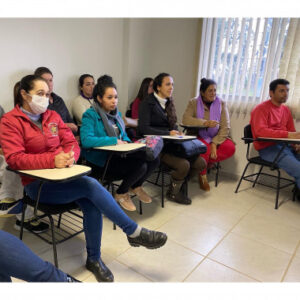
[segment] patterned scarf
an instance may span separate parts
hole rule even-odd
[[[96,101],[94,101],[93,105],[92,105],[96,112],[98,113],[102,120],[104,125],[105,130],[108,136],[113,137],[117,137],[117,135],[113,127],[108,120],[109,119],[113,121],[113,123],[115,123],[121,127],[121,131],[124,132],[125,130],[125,125],[122,119],[119,114],[119,112],[117,108],[113,111],[109,113],[107,113],[101,108],[100,104]]]

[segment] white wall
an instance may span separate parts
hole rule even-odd
[[[0,19],[0,35],[1,39],[0,56],[0,64],[1,68],[0,79],[0,103],[6,111],[10,110],[13,106],[12,92],[15,82],[21,79],[23,76],[33,72],[38,66],[46,66],[54,73],[54,91],[61,96],[67,103],[78,94],[77,86],[78,78],[82,73],[90,73],[96,77],[102,74],[107,73],[112,75],[118,85],[122,86],[123,36],[123,19]]]
[[[129,23],[129,39],[128,66],[129,66],[128,71],[128,105],[132,102],[137,94],[141,83],[144,77],[151,77],[154,75],[148,71],[153,59],[152,54],[151,48],[152,50],[151,39],[151,29],[152,19],[132,19],[128,21]]]
[[[152,42],[151,53],[151,63],[149,67],[149,73],[155,76],[161,72],[166,72],[172,75],[174,82],[174,96],[178,118],[181,123],[182,116],[188,102],[194,96],[194,89],[197,66],[197,61],[198,57],[196,50],[198,45],[199,31],[199,19],[154,19],[151,24],[151,35],[150,37]]]
[[[118,87],[120,101],[119,106],[121,111],[124,112],[128,104],[134,99],[143,78],[149,76],[153,77],[162,71],[168,72],[174,77],[175,85],[174,95],[180,119],[186,102],[192,95],[196,66],[195,61],[199,19],[114,19],[0,19],[0,35],[1,39],[0,56],[1,72],[0,77],[0,103],[7,112],[13,107],[12,92],[14,84],[24,76],[32,72],[39,66],[46,66],[54,73],[54,91],[62,97],[68,105],[77,94],[77,85],[78,77],[84,73],[91,73],[96,79],[101,75],[106,73],[112,75]]]
[[[162,72],[166,72],[172,75],[174,82],[174,95],[179,121],[181,122],[182,115],[189,99],[194,96],[194,90],[197,67],[197,54],[196,50],[198,46],[199,32],[199,19],[151,19],[131,19],[129,27],[129,59],[128,76],[129,80],[128,85],[128,98],[129,104],[136,96],[142,80],[145,77],[154,77]]]

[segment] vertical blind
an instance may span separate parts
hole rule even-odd
[[[291,110],[294,117],[298,120],[300,119],[300,19],[291,19],[283,55],[280,61],[280,67],[279,76],[287,79],[290,83],[290,88],[289,99],[287,103]]]
[[[205,18],[203,21],[199,60],[198,76],[196,94],[199,92],[200,80],[203,77],[214,79],[218,83],[217,93],[228,103],[231,112],[235,111],[245,113],[258,103],[268,98],[269,86],[269,82],[278,76],[279,66],[289,25],[289,19],[285,18]]]

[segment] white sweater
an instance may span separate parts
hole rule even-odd
[[[85,111],[90,108],[93,102],[92,98],[90,101],[90,102],[86,99],[79,95],[72,101],[72,114],[76,121],[78,126],[81,126],[82,124],[82,116]]]

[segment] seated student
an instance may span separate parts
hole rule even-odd
[[[94,85],[95,85],[93,76],[89,74],[82,74],[79,79],[79,83],[80,95],[77,96],[72,102],[72,114],[76,121],[78,126],[80,127],[82,122],[82,116],[85,111],[89,108],[90,108],[93,102],[93,91]]]
[[[59,115],[54,111],[47,109],[49,101],[49,88],[45,80],[34,75],[28,75],[22,78],[16,101],[18,103],[13,110],[3,116],[0,125],[0,142],[8,165],[13,169],[39,169],[71,167],[78,158],[80,153],[80,149],[76,140],[70,129],[64,123]],[[106,215],[109,219],[120,227],[125,233],[130,244],[134,246],[144,246],[152,249],[162,247],[167,239],[166,234],[160,232],[148,230],[140,227],[126,215],[106,189],[96,179],[86,176],[66,182],[48,182],[43,185],[40,196],[40,203],[57,204],[62,204],[76,202],[82,210],[84,219],[83,223],[86,240],[87,257],[86,268],[94,274],[98,281],[113,281],[113,275],[101,259],[100,251],[102,228],[102,214]],[[35,198],[41,181],[22,176],[22,182],[26,192],[31,198]]]
[[[19,199],[23,198],[23,186],[19,175],[6,169],[7,164],[3,155],[2,147],[0,150],[0,158],[2,159],[1,170],[2,175],[1,176],[0,199],[0,217],[5,213],[8,217],[7,212],[13,210],[15,206],[17,206],[19,202]],[[34,218],[33,209],[28,206],[25,211],[24,230],[30,230],[36,233],[41,233],[47,231],[49,228],[49,226],[46,222],[38,221]],[[20,230],[21,224],[22,213],[16,214],[16,222],[14,226],[15,230]],[[18,91],[20,82],[17,82],[14,87],[14,99]],[[0,120],[5,111],[1,106],[1,113]]]
[[[72,131],[75,135],[77,133],[78,129],[67,108],[62,98],[53,92],[53,75],[49,68],[43,67],[38,67],[33,74],[44,79],[47,83],[49,87],[50,94],[49,99],[49,104],[48,109],[56,111],[61,117],[63,121]]]
[[[128,116],[134,119],[138,119],[138,116],[139,106],[142,101],[147,98],[147,96],[153,93],[153,79],[149,77],[145,77],[142,82],[137,95],[135,99],[130,106],[131,106],[131,116]]]
[[[138,119],[138,112],[140,103],[150,94],[153,93],[153,79],[149,77],[145,78],[144,78],[142,82],[137,95],[134,101],[131,103],[129,108],[126,113],[126,117],[123,118],[126,126],[126,131],[131,140],[133,140],[133,141],[138,139],[137,132],[136,127],[137,129]]]
[[[98,78],[97,83],[94,89],[94,102],[93,106],[85,112],[82,119],[81,136],[82,147],[86,148],[122,144],[131,142],[125,131],[125,126],[120,113],[117,108],[118,100],[117,89],[110,76],[105,75]],[[130,211],[137,210],[129,194],[129,188],[143,203],[150,203],[152,200],[142,187],[142,184],[159,164],[159,157],[152,161],[147,161],[140,159],[134,155],[124,158],[117,156],[113,156],[108,165],[107,174],[113,177],[121,177],[123,179],[114,196],[123,208]],[[86,160],[94,165],[95,173],[100,173],[106,162],[107,158],[107,153],[99,151],[89,151],[84,155]]]
[[[0,282],[11,282],[11,277],[17,278],[29,282],[79,282],[78,280],[58,269],[52,264],[43,260],[35,254],[19,239],[13,235],[2,230],[0,230],[0,239],[1,243],[0,252]]]
[[[198,139],[204,143],[207,147],[206,153],[200,154],[205,160],[208,166],[208,167],[213,164],[229,158],[235,153],[235,145],[229,136],[230,122],[228,110],[225,102],[220,99],[216,94],[216,87],[217,85],[215,81],[210,79],[202,78],[201,80],[199,96],[200,97],[190,100],[183,116],[182,122],[184,125],[204,127],[198,130]],[[199,180],[200,188],[206,191],[211,190],[206,176],[207,168],[199,174]]]
[[[139,110],[139,116],[138,129],[140,134],[145,135],[175,135],[179,134],[176,123],[177,121],[176,111],[172,97],[173,89],[173,79],[168,73],[162,73],[155,77],[153,85],[154,93],[150,94],[145,100],[141,102]],[[199,156],[189,160],[174,155],[169,153],[163,153],[160,160],[172,169],[171,176],[172,182],[166,196],[171,200],[183,204],[191,204],[191,199],[189,199],[181,189],[184,180],[193,168],[194,171],[190,173],[203,171],[206,167],[206,164],[203,158]]]
[[[269,84],[269,91],[270,99],[259,104],[252,110],[250,122],[253,138],[263,137],[278,138],[300,139],[300,131],[296,132],[293,118],[290,110],[285,104],[289,95],[289,81],[282,79],[276,79]],[[298,189],[297,194],[298,199],[300,199],[300,144],[286,146],[277,159],[277,163],[278,167],[286,171],[291,176],[295,178],[296,184]],[[281,143],[258,141],[254,141],[254,148],[258,151],[261,158],[270,162],[274,161],[282,147]]]

